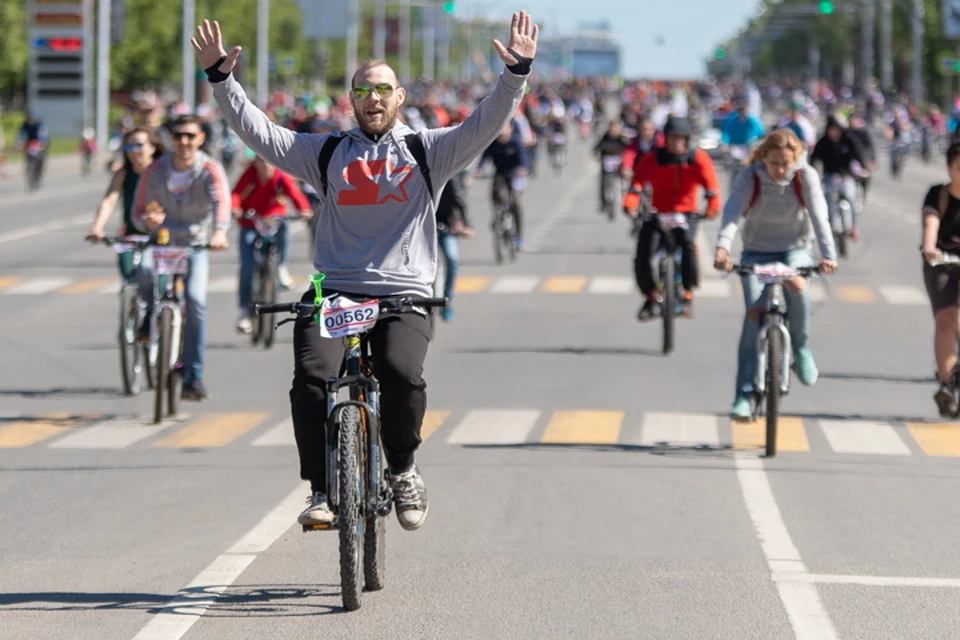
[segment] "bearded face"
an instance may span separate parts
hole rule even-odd
[[[398,110],[405,100],[405,90],[400,87],[395,72],[388,65],[380,65],[363,71],[354,78],[351,100],[359,127],[365,134],[378,136],[390,130],[396,122]]]

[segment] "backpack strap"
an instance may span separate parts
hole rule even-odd
[[[405,136],[404,140],[408,149],[416,160],[427,186],[431,199],[434,199],[434,191],[429,167],[427,161],[425,148],[421,137],[416,133],[412,133]]]
[[[326,197],[328,186],[328,169],[333,153],[344,137],[343,135],[329,135],[325,141],[319,153],[318,164],[322,186],[322,193]]]
[[[802,208],[806,208],[805,198],[803,188],[802,179],[803,169],[799,169],[795,174],[791,182],[795,193],[800,203]]]
[[[939,218],[942,219],[946,212],[949,205],[949,200],[950,196],[949,191],[949,183],[941,184],[938,196],[938,206]]]
[[[751,198],[746,209],[745,210],[743,215],[745,216],[748,211],[753,207],[760,195],[761,191],[761,183],[755,168],[752,172],[753,184],[753,188]]]

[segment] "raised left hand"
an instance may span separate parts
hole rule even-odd
[[[513,14],[511,25],[510,39],[506,47],[498,40],[494,39],[493,43],[502,61],[509,67],[520,62],[515,56],[508,52],[509,48],[525,58],[535,58],[536,52],[539,27],[532,23],[532,19],[526,12],[522,11],[518,14]]]

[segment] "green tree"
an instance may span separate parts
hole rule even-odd
[[[22,88],[25,84],[26,79],[28,48],[26,33],[26,9],[23,0],[0,0],[0,34],[4,34],[0,39],[0,99],[10,97],[18,88]]]

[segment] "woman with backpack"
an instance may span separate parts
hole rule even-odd
[[[747,265],[781,262],[792,267],[814,266],[812,234],[816,236],[821,255],[820,268],[823,274],[835,273],[837,266],[835,245],[828,218],[827,205],[818,174],[808,165],[804,145],[791,129],[777,129],[754,147],[747,165],[737,176],[731,193],[724,206],[714,265],[717,270],[730,271],[734,264],[728,255],[741,224],[743,249],[739,263]],[[740,337],[735,395],[731,416],[734,420],[749,420],[751,416],[750,398],[753,391],[759,323],[758,315],[750,311],[758,305],[763,288],[755,275],[742,276],[742,285],[747,313]],[[794,277],[784,282],[787,295],[789,329],[798,378],[805,385],[815,384],[818,372],[809,344],[809,296],[804,277]]]

